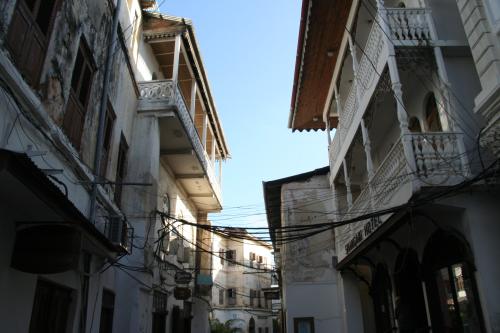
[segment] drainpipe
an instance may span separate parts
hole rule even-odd
[[[94,182],[92,185],[91,200],[90,204],[89,219],[92,224],[95,224],[95,219],[97,195],[97,183],[100,179],[102,154],[104,137],[104,129],[109,86],[109,80],[113,58],[113,51],[115,43],[117,40],[117,31],[119,19],[119,12],[121,4],[121,0],[117,0],[113,18],[111,35],[108,41],[108,46],[103,82],[103,94],[102,94],[99,112],[99,119],[96,145],[94,161]]]

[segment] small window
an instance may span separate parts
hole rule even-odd
[[[304,318],[294,318],[294,333],[314,333],[314,318],[312,317],[308,317]]]
[[[18,0],[11,21],[6,40],[13,60],[20,71],[25,77],[28,83],[32,86],[36,88],[38,85],[42,67],[45,59],[46,50],[57,9],[58,0]]]
[[[236,289],[234,288],[228,288],[227,291],[228,305],[235,305],[236,303]]]
[[[224,265],[224,259],[225,253],[224,249],[220,249],[219,251],[220,263],[222,265]]]
[[[106,174],[108,163],[113,131],[116,116],[114,112],[110,101],[108,101],[106,112],[104,130],[104,138],[103,142],[101,163],[100,170],[100,176],[104,178]]]
[[[62,333],[67,332],[69,310],[71,303],[71,290],[60,286],[56,284],[42,280],[38,280],[36,288],[29,330],[30,333]]]
[[[103,290],[101,311],[100,326],[99,333],[112,333],[113,329],[113,325],[114,307],[115,297],[114,293],[108,290]]]
[[[262,306],[261,294],[260,290],[258,290],[256,291],[256,295],[258,302],[258,307],[261,308]]]
[[[254,306],[254,302],[256,291],[252,289],[250,291],[249,299],[250,303],[250,307],[253,307]]]
[[[224,291],[225,290],[221,289],[219,291],[219,305],[223,305],[224,303]]]
[[[431,93],[427,100],[426,107],[426,119],[428,130],[428,131],[433,132],[442,132],[442,126],[440,121],[438,109],[436,101],[434,94]]]
[[[126,174],[126,170],[128,150],[128,146],[124,136],[123,137],[123,133],[121,136],[119,148],[118,153],[117,165],[115,183],[115,191],[114,195],[115,199],[115,203],[121,208],[122,187],[121,183],[124,181]]]
[[[153,298],[152,326],[152,333],[164,333],[166,330],[166,319],[168,311],[167,310],[167,305],[168,295],[165,293],[157,291],[154,291]]]
[[[411,117],[408,124],[408,129],[409,127],[410,132],[415,133],[420,133],[422,132],[419,120],[417,117]]]
[[[80,148],[81,140],[89,99],[93,78],[95,68],[92,61],[90,52],[85,41],[82,39],[79,46],[71,80],[71,87],[66,110],[63,121],[63,129],[70,140],[78,151]]]
[[[227,260],[229,265],[235,265],[236,255],[236,250],[227,250],[226,253],[226,260]]]

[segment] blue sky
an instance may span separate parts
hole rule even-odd
[[[325,132],[292,132],[287,127],[293,80],[301,4],[298,0],[166,0],[161,7],[161,12],[192,19],[217,108],[232,155],[223,167],[223,188],[224,212],[210,216],[214,224],[249,226],[265,225],[262,185],[262,181],[274,180],[328,165],[327,140]]]

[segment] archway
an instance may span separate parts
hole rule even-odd
[[[248,332],[251,333],[255,333],[255,321],[253,317],[251,317],[249,322],[249,326],[247,327],[249,327]]]
[[[400,332],[422,332],[427,331],[428,324],[427,319],[424,296],[423,294],[421,273],[417,253],[412,249],[405,248],[401,250],[397,257],[395,266],[394,275],[395,284],[397,296],[396,315]]]
[[[439,116],[438,108],[437,104],[436,99],[433,93],[430,93],[428,97],[427,98],[425,109],[425,114],[427,126],[427,130],[430,132],[441,132],[443,131],[441,123]]]
[[[393,327],[394,317],[391,292],[392,289],[389,275],[385,266],[381,264],[378,264],[374,275],[371,287],[371,293],[373,301],[375,319],[376,333],[391,332]]]
[[[423,265],[433,332],[484,332],[481,309],[474,276],[474,266],[471,252],[466,241],[460,236],[450,232],[439,230],[432,235],[427,244],[424,253]]]

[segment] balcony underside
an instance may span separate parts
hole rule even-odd
[[[217,210],[221,209],[219,201],[213,190],[203,165],[200,161],[186,132],[181,122],[178,117],[174,115],[160,118],[159,122],[160,130],[160,151],[161,159],[167,164],[174,174],[175,178],[181,185],[198,208],[205,211]]]

